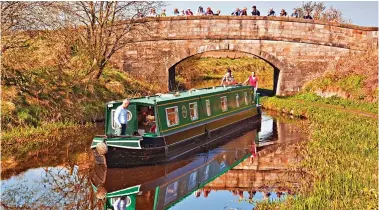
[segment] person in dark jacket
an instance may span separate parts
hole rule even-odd
[[[238,8],[235,8],[237,9],[233,12],[232,13],[231,15],[236,16],[240,16],[241,12],[242,11]]]
[[[311,16],[309,11],[308,10],[306,16],[302,17],[305,19],[313,19],[312,16]]]
[[[246,7],[244,8],[243,9],[241,12],[240,16],[247,16],[247,8]]]
[[[205,15],[209,16],[213,16],[214,14],[210,7],[208,7],[205,13]]]
[[[269,11],[268,10],[268,15],[266,16],[276,16],[275,12],[272,7],[271,7]]]
[[[260,14],[259,10],[256,9],[256,6],[253,6],[252,9],[252,13],[251,11],[252,15],[253,16],[260,16]]]

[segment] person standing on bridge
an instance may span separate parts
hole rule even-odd
[[[247,9],[248,8],[244,7],[241,12],[240,15],[241,16],[247,16]]]
[[[162,17],[166,17],[166,9],[164,9],[166,8],[162,9],[160,16]]]
[[[130,102],[129,101],[128,99],[125,99],[121,105],[117,107],[115,112],[114,119],[115,124],[119,127],[121,127],[121,131],[120,135],[126,135],[127,124],[128,120],[128,112],[127,107],[128,107]]]
[[[203,16],[204,15],[204,11],[202,6],[199,6],[199,7],[196,14],[198,16]]]
[[[175,8],[174,11],[174,16],[179,16],[180,13],[179,12],[178,8]]]
[[[271,7],[269,11],[267,16],[276,16],[275,12],[272,7]]]
[[[260,14],[259,10],[256,9],[256,6],[253,6],[252,9],[252,13],[251,11],[252,15],[253,16],[260,16]]]
[[[287,15],[287,13],[283,8],[280,13],[281,18],[282,17],[286,17]]]
[[[237,9],[233,12],[232,13],[231,15],[236,16],[240,16],[241,12],[242,11],[238,8],[235,8]]]
[[[186,13],[185,11],[186,16],[193,16],[193,13],[190,8],[187,8]]]
[[[149,17],[158,17],[158,14],[157,14],[155,9],[153,7],[150,11],[150,13],[146,16]]]
[[[299,18],[299,12],[298,14],[297,9],[294,9],[292,15],[291,13],[291,17],[298,18]]]
[[[307,11],[307,15],[302,18],[307,19],[313,19],[312,16],[311,16],[309,11]]]
[[[208,7],[206,11],[205,15],[209,16],[213,16],[214,14],[210,7]]]
[[[243,84],[244,86],[248,81],[249,83],[249,85],[252,86],[254,93],[255,95],[257,88],[258,90],[258,79],[255,75],[255,72],[252,72],[251,76],[248,77]]]

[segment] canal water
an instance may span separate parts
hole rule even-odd
[[[80,138],[74,134],[61,142],[70,142],[68,146],[62,143],[65,152],[46,151],[41,152],[39,156],[25,157],[12,166],[7,166],[2,170],[1,193],[1,208],[38,209],[104,209],[104,205],[116,206],[121,207],[122,204],[114,204],[120,201],[120,197],[115,197],[111,202],[97,199],[101,194],[94,192],[94,185],[109,193],[137,186],[139,189],[134,196],[129,196],[128,209],[185,209],[253,209],[259,201],[281,201],[296,193],[299,183],[299,174],[290,169],[292,165],[301,160],[299,143],[308,138],[304,130],[305,121],[288,117],[265,111],[262,118],[261,126],[248,132],[220,147],[167,164],[123,169],[104,169],[94,165],[91,153],[88,149],[93,135],[99,132],[100,128],[92,128],[87,132],[81,132]],[[83,138],[87,138],[88,145],[76,144],[77,140],[83,142]],[[51,149],[60,150],[60,148],[49,148]]]

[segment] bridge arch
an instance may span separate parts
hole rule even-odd
[[[264,61],[270,65],[274,68],[273,80],[274,82],[273,87],[273,91],[275,95],[280,95],[280,79],[281,79],[280,75],[284,73],[290,73],[294,67],[288,60],[284,58],[280,59],[274,56],[273,56],[266,52],[259,49],[252,48],[246,47],[246,45],[242,46],[238,44],[228,45],[215,45],[210,44],[206,45],[203,45],[196,48],[192,51],[187,53],[179,54],[172,59],[167,59],[167,63],[164,65],[168,66],[167,71],[168,69],[168,87],[170,91],[175,89],[175,78],[176,74],[175,72],[176,66],[185,60],[194,56],[208,52],[223,51],[237,52],[252,55]]]

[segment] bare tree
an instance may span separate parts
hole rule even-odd
[[[152,8],[158,8],[162,6],[163,2],[126,1],[128,2],[107,1],[93,1],[89,2],[83,1],[78,2],[72,2],[66,3],[64,11],[70,15],[70,19],[75,21],[73,23],[78,27],[81,42],[89,57],[91,64],[87,72],[88,75],[93,74],[93,77],[98,79],[101,75],[104,68],[114,53],[125,46],[127,42],[122,41],[133,29],[135,25],[142,25],[141,21],[136,21],[138,11],[145,13]]]
[[[314,15],[312,15],[314,19],[319,20],[335,22],[348,23],[352,22],[351,21],[343,18],[342,13],[341,11],[337,9],[332,6],[328,8],[326,7],[324,2],[314,2],[311,1],[307,2],[303,2],[302,5],[296,8],[295,9],[299,12],[299,16],[301,17],[305,16],[307,12]]]
[[[1,52],[4,53],[7,49],[21,47],[24,45],[25,41],[29,40],[32,35],[43,30],[50,30],[60,28],[64,26],[60,13],[59,7],[56,7],[56,3],[52,2],[39,2],[11,1],[6,2],[1,2],[1,35],[2,41]]]

